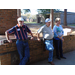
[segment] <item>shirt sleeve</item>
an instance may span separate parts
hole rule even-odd
[[[26,25],[27,32],[30,33],[31,33],[31,31]]]
[[[41,33],[43,31],[43,27],[42,27],[36,32]]]
[[[57,30],[55,26],[53,27],[54,37],[58,37]]]
[[[63,27],[61,25],[62,29],[62,34],[64,35]]]
[[[13,27],[8,30],[7,31],[8,34],[11,35],[9,34],[14,34],[15,30],[14,29],[16,28]]]

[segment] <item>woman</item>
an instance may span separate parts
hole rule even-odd
[[[61,22],[60,18],[56,18],[55,21],[55,26],[53,28],[54,35],[54,39],[56,51],[57,60],[58,58],[60,60],[62,58],[66,59],[67,58],[63,56],[62,43],[63,40],[64,42],[63,36],[64,32],[62,26],[60,24],[60,20]],[[60,51],[60,55],[59,53]]]

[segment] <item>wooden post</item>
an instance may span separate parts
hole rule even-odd
[[[51,25],[52,30],[53,28],[53,9],[49,10],[51,11],[50,13]]]
[[[20,17],[21,17],[21,9],[17,9],[17,18]]]
[[[64,9],[64,25],[67,26],[67,9]]]

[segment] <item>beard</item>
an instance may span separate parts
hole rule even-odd
[[[20,24],[19,22],[19,26],[22,26],[21,22]]]
[[[19,26],[22,26],[24,24],[19,22],[18,21]]]

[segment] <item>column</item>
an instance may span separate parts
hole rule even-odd
[[[17,9],[17,18],[20,17],[21,17],[21,9]]]
[[[67,26],[67,9],[64,9],[64,25]]]
[[[51,23],[51,27],[53,30],[53,9],[50,10],[50,15]]]

